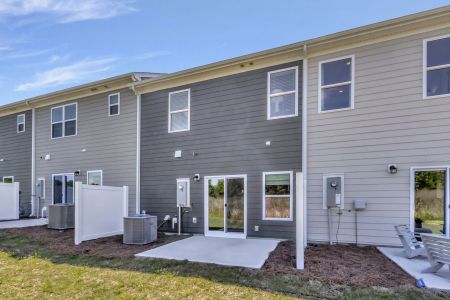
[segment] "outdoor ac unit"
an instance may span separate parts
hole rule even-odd
[[[61,230],[74,228],[75,218],[75,206],[72,204],[55,204],[53,205],[49,205],[48,210],[48,228]]]
[[[148,215],[139,215],[135,216],[129,217],[124,217],[124,227],[123,244],[147,244],[157,240],[157,217]]]

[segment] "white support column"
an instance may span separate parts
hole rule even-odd
[[[31,192],[31,212],[30,216],[34,216],[39,217],[39,206],[37,202],[36,192],[35,163],[35,112],[35,108],[32,108],[32,121],[31,123],[32,127],[31,131],[32,135],[31,142]]]
[[[140,161],[140,157],[141,137],[141,94],[137,95],[137,127],[136,138],[137,136],[136,143],[136,214],[140,214]]]
[[[75,207],[75,222],[74,237],[74,241],[75,245],[79,245],[82,241],[82,233],[83,231],[81,219],[81,213],[83,210],[83,201],[80,201],[83,195],[82,194],[82,182],[75,182],[75,199],[74,203]]]
[[[303,219],[304,214],[303,195],[303,173],[299,171],[296,175],[296,255],[297,269],[304,269],[304,247],[305,249],[304,242],[304,224]]]
[[[303,213],[303,218],[304,234],[303,238],[305,248],[307,245],[307,189],[308,161],[308,157],[307,153],[308,149],[307,129],[308,105],[308,65],[307,50],[307,46],[305,45],[303,50],[304,54],[302,74],[302,161],[303,183],[303,191],[302,195],[303,205],[304,210]]]

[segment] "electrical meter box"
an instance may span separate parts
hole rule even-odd
[[[36,185],[36,196],[39,198],[43,199],[45,196],[45,179],[38,179]]]
[[[177,179],[177,206],[186,207],[190,207],[190,181],[187,177],[182,179]]]
[[[342,177],[327,177],[325,182],[326,186],[326,204],[327,208],[331,208],[342,207],[343,203],[342,190]]]

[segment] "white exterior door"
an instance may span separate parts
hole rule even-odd
[[[247,184],[246,175],[227,175],[223,176],[209,176],[205,177],[205,235],[209,236],[226,237],[245,238],[247,233]]]

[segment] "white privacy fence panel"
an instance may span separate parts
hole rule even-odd
[[[123,234],[123,218],[128,215],[128,186],[120,187],[86,185],[76,181],[75,186],[75,244],[78,245],[83,241],[116,235]]]
[[[8,220],[19,219],[19,182],[13,183],[0,183],[0,220]]]

